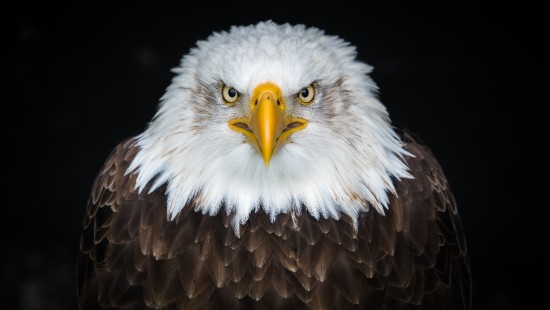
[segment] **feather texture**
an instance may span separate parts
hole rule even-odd
[[[137,152],[136,139],[130,139],[122,143],[111,153],[95,182],[88,205],[80,247],[79,272],[79,294],[81,309],[365,309],[470,309],[470,270],[466,246],[455,202],[441,168],[429,150],[407,134],[401,134],[405,149],[415,156],[405,158],[414,179],[393,180],[397,194],[389,196],[389,209],[382,215],[372,208],[360,213],[357,222],[344,213],[339,220],[332,218],[315,218],[307,212],[279,214],[273,223],[263,209],[251,214],[247,222],[240,224],[236,233],[231,225],[234,214],[221,213],[210,215],[194,211],[193,201],[189,202],[173,221],[168,219],[165,184],[150,192],[148,187],[141,192],[135,191],[136,173],[125,173]]]

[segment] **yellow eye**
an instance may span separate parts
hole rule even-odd
[[[304,104],[310,104],[313,100],[315,96],[315,90],[313,86],[314,85],[309,85],[298,92],[298,99]]]
[[[232,87],[225,85],[224,85],[222,89],[222,96],[224,101],[228,104],[232,104],[236,102],[239,98],[239,94],[237,90]]]

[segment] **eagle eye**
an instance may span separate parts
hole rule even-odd
[[[315,90],[313,85],[310,85],[306,87],[299,91],[297,96],[301,103],[304,104],[310,104],[313,100],[315,96]]]
[[[232,87],[225,85],[224,85],[222,89],[222,96],[225,103],[231,105],[235,103],[239,98],[239,94],[240,95],[236,89]]]

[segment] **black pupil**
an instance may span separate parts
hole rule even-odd
[[[307,88],[305,88],[301,90],[301,95],[303,98],[307,98],[309,93],[309,92]]]
[[[234,97],[237,95],[237,91],[233,88],[230,88],[228,91],[228,93],[229,97],[233,98]]]

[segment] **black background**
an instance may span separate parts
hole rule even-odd
[[[459,205],[469,244],[474,278],[474,309],[508,309],[531,308],[546,290],[545,276],[548,242],[543,239],[547,233],[543,224],[547,206],[541,186],[547,163],[543,158],[545,118],[539,107],[548,102],[541,60],[546,54],[539,42],[549,41],[545,28],[549,15],[540,7],[522,3],[521,7],[513,6],[454,3],[447,6],[420,4],[373,6],[324,1],[303,5],[274,2],[237,6],[233,3],[215,4],[201,1],[200,5],[92,5],[73,4],[40,6],[27,2],[8,3],[3,11],[8,31],[3,70],[6,88],[2,97],[2,145],[4,180],[1,211],[2,244],[0,299],[4,309],[76,309],[75,262],[86,201],[95,176],[109,152],[119,141],[142,131],[155,112],[158,101],[173,76],[170,71],[197,40],[204,39],[213,31],[227,30],[232,24],[245,25],[268,19],[278,22],[302,23],[323,29],[329,34],[338,35],[357,46],[360,59],[374,66],[372,76],[380,88],[380,98],[387,107],[394,125],[414,131],[430,146],[444,168]],[[540,279],[544,284],[533,284]]]

